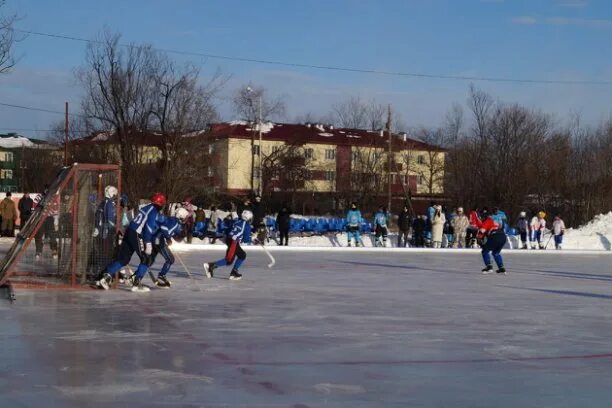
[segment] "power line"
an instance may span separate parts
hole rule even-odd
[[[57,111],[48,109],[29,106],[19,105],[0,102],[0,106],[2,106],[19,109],[49,113],[65,115],[65,112]],[[87,117],[86,115],[79,114],[73,113],[69,113],[70,116]]]
[[[305,68],[332,71],[336,71],[367,74],[428,79],[435,79],[469,81],[499,82],[508,83],[539,84],[578,85],[612,85],[612,81],[582,80],[557,80],[509,78],[501,77],[471,76],[435,74],[411,72],[387,71],[371,69],[348,67],[320,65],[289,62],[241,57],[198,52],[185,51],[170,49],[150,47],[155,50],[174,54],[203,57],[207,58],[243,62],[299,68]],[[47,33],[28,30],[15,29],[15,31],[38,36],[89,43],[100,44],[104,42],[97,40],[92,40],[79,37]],[[134,48],[139,48],[139,46],[127,44],[119,44],[124,47]]]

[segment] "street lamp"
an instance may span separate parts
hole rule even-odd
[[[262,96],[259,92],[258,99],[258,124],[257,122],[259,143],[258,150],[258,164],[259,172],[258,193],[261,197],[262,191],[263,174],[262,167]],[[249,94],[255,94],[255,92],[249,85],[246,89]]]

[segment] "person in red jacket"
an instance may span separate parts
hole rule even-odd
[[[469,216],[469,226],[466,231],[466,242],[465,244],[467,248],[476,248],[476,237],[481,220],[478,214],[478,209],[475,208],[470,211]]]
[[[481,251],[483,260],[485,264],[485,268],[482,270],[483,274],[493,273],[493,268],[491,262],[491,253],[498,268],[496,272],[499,274],[506,274],[506,272],[501,254],[501,252],[506,243],[507,239],[502,227],[495,222],[489,215],[485,220],[477,223],[478,229],[477,238],[481,245],[482,250]]]

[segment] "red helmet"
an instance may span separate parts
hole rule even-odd
[[[165,206],[167,201],[165,195],[161,193],[157,192],[151,197],[151,202],[155,205],[161,207]]]

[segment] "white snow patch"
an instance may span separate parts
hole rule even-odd
[[[318,134],[319,136],[328,137],[333,137],[334,135],[335,134],[324,132]]]
[[[249,125],[249,122],[241,120],[235,120],[228,123],[233,126],[245,125]]]
[[[4,137],[0,138],[0,147],[7,148],[29,147],[33,147],[36,145],[26,137],[18,136],[14,136],[12,137]]]
[[[349,138],[361,138],[361,136],[357,135],[352,135],[350,134],[346,136]]]
[[[563,249],[592,249],[612,251],[612,210],[606,214],[600,214],[594,217],[592,221],[576,229],[567,229],[563,237]]]

